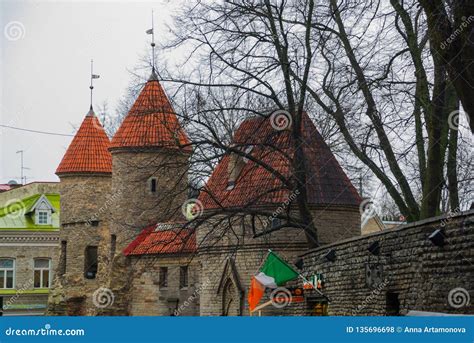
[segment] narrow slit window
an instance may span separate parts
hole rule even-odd
[[[159,280],[159,286],[162,287],[167,287],[168,285],[168,267],[160,267]]]
[[[95,279],[97,273],[98,267],[98,247],[96,246],[89,246],[86,248],[85,255],[84,276],[88,279]]]
[[[155,178],[151,178],[150,181],[150,189],[151,193],[156,193],[157,189],[157,179]]]
[[[188,266],[181,266],[180,269],[180,288],[184,288],[188,287]]]

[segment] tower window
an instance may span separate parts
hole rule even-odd
[[[95,279],[97,273],[98,267],[98,250],[97,246],[87,246],[85,252],[84,277],[88,279]]]
[[[149,183],[150,185],[150,192],[152,193],[156,193],[157,191],[157,179],[155,178],[151,178]]]
[[[159,274],[159,286],[162,287],[167,287],[168,285],[168,267],[160,267]]]
[[[13,289],[14,287],[14,278],[15,264],[15,260],[13,259],[0,259],[0,288],[7,289]]]
[[[180,288],[184,288],[188,287],[188,266],[180,266]]]
[[[51,260],[49,259],[35,259],[34,262],[34,287],[37,288],[49,288],[50,283],[51,267]]]

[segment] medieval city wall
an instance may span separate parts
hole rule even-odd
[[[324,281],[322,292],[330,298],[328,315],[396,315],[398,305],[398,313],[403,314],[410,310],[451,313],[474,314],[474,211],[465,212],[429,219],[409,224],[399,228],[341,241],[312,250],[304,255],[304,274],[308,276],[322,272]],[[445,238],[443,246],[436,246],[427,238],[437,229],[441,229]],[[369,246],[376,242],[380,245],[379,255],[369,252]],[[335,250],[335,262],[328,261],[325,256],[329,250]],[[311,307],[315,304],[308,304],[301,314],[311,312]],[[466,297],[470,297],[470,303],[457,307]]]

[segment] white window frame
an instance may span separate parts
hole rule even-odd
[[[33,261],[33,282],[34,288],[39,289],[50,288],[51,284],[51,275],[52,277],[51,270],[52,272],[51,263],[51,259],[49,258],[42,258],[38,257],[40,258],[35,258]],[[48,267],[46,268],[39,268],[35,267],[35,262],[39,260],[47,260],[48,262]],[[36,287],[35,284],[35,273],[36,271],[40,271],[40,287]],[[43,275],[43,271],[47,271],[46,270],[48,271],[48,285],[46,288],[44,285]]]
[[[38,209],[35,214],[36,220],[36,224],[39,225],[51,225],[51,212],[50,210]],[[46,222],[40,222],[40,214],[46,214]]]
[[[4,278],[3,285],[0,285],[0,289],[15,289],[16,285],[16,261],[14,258],[2,257],[4,258],[0,258],[0,260],[11,260],[13,263],[13,267],[11,268],[6,268],[0,267],[0,272],[3,272],[4,274]],[[6,287],[7,281],[7,279],[6,274],[7,276],[7,271],[13,271],[13,278],[12,287],[10,288]]]

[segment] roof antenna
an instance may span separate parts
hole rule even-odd
[[[151,44],[152,50],[152,76],[154,76],[155,72],[155,44],[154,25],[154,12],[152,9],[151,23],[152,21],[152,28],[146,31],[147,34],[151,34],[152,36],[152,40]]]
[[[93,83],[93,79],[97,79],[100,78],[100,75],[94,74],[93,71],[93,61],[91,58],[91,69],[90,86],[90,111],[94,110],[93,109],[93,88],[94,90]]]

